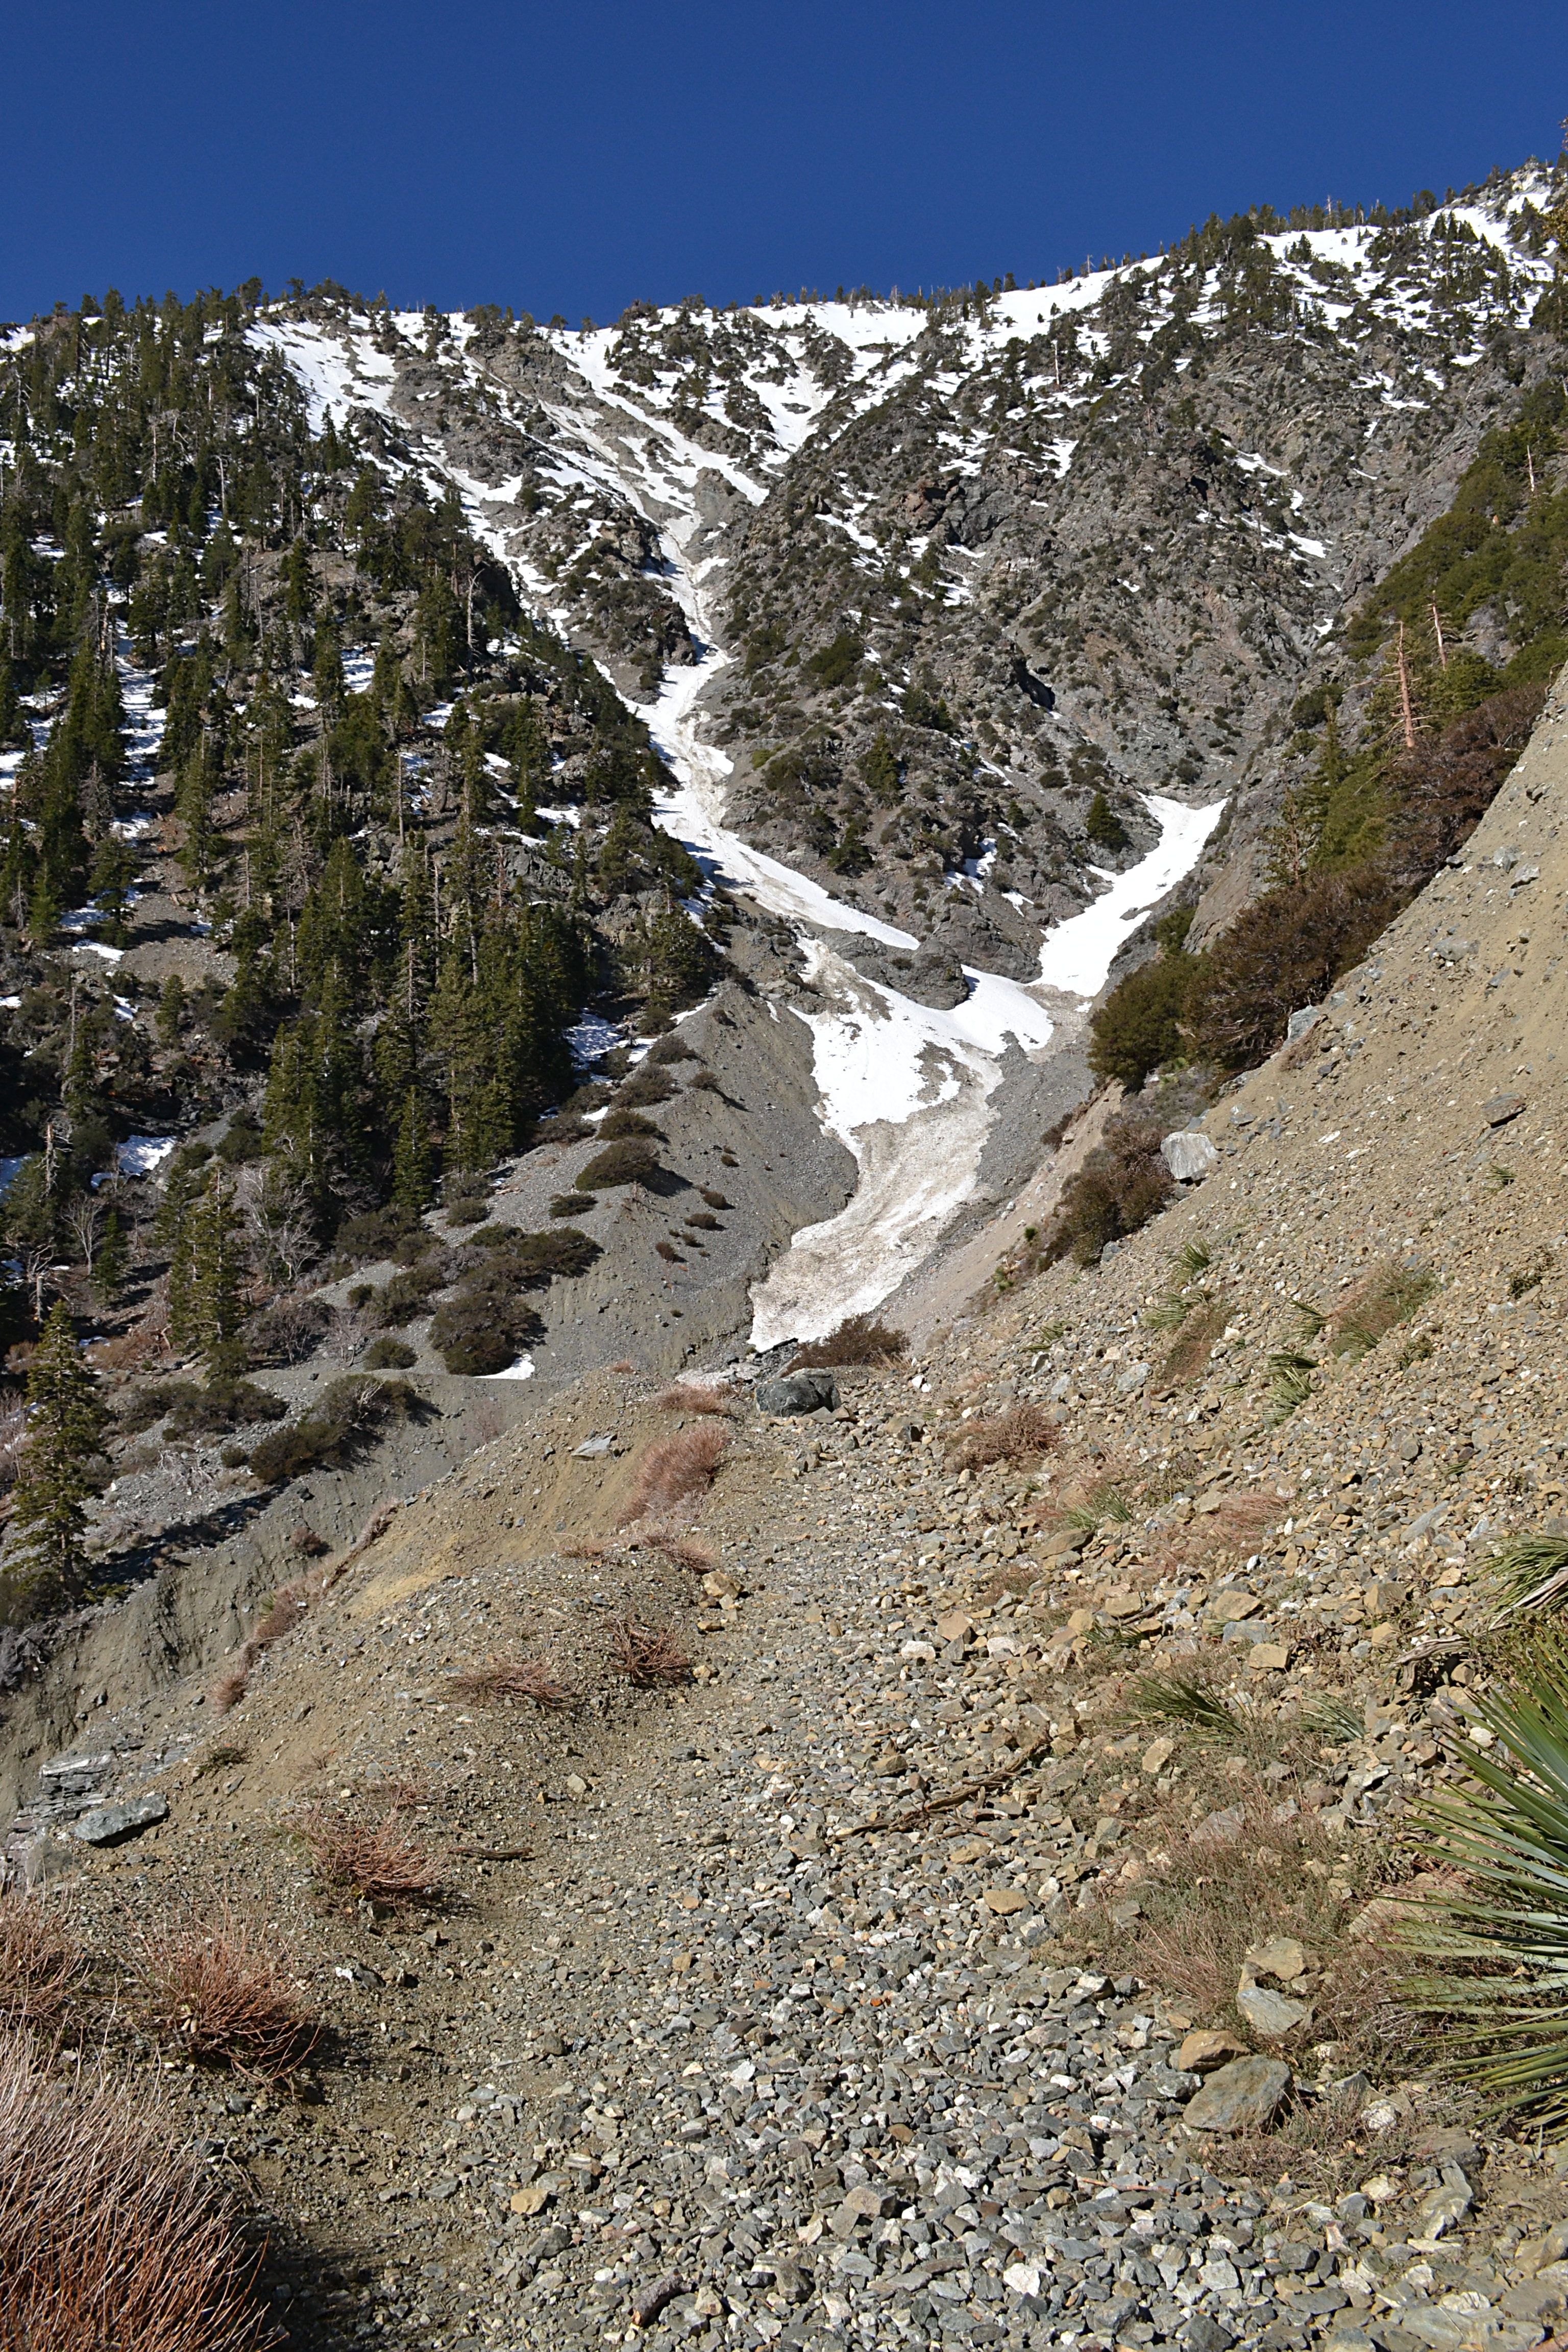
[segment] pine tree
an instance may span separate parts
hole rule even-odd
[[[1122,849],[1129,845],[1129,836],[1102,790],[1097,790],[1092,796],[1086,822],[1086,833],[1089,840],[1098,846],[1112,851]]]
[[[21,1538],[17,1548],[24,1589],[36,1605],[66,1606],[79,1597],[86,1584],[86,1500],[95,1490],[91,1466],[100,1453],[109,1416],[100,1398],[97,1381],[79,1356],[69,1316],[62,1302],[56,1302],[28,1370],[26,1398],[27,1433],[20,1456],[11,1524]]]

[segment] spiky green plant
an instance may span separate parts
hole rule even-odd
[[[1184,1282],[1194,1282],[1208,1271],[1212,1264],[1212,1253],[1207,1244],[1198,1235],[1184,1241],[1175,1255],[1175,1265]]]
[[[1414,1952],[1437,1964],[1433,1973],[1411,1979],[1403,1990],[1414,2006],[1456,2029],[1448,2066],[1483,2093],[1496,2110],[1527,2110],[1547,2129],[1568,2129],[1568,1650],[1560,1639],[1522,1664],[1512,1690],[1479,1701],[1478,1720],[1493,1734],[1500,1753],[1465,1748],[1470,1783],[1419,1809],[1415,1823],[1429,1861],[1464,1875],[1464,1891],[1417,1910],[1402,1927],[1402,1938]]]
[[[1317,1360],[1297,1350],[1287,1349],[1271,1354],[1268,1360],[1272,1416],[1276,1423],[1282,1421],[1307,1399],[1311,1391],[1311,1374],[1318,1367]]]
[[[1365,1738],[1366,1728],[1362,1711],[1347,1701],[1325,1693],[1310,1701],[1302,1708],[1301,1720],[1304,1728],[1323,1744],[1342,1745]]]
[[[1237,1711],[1204,1678],[1189,1674],[1163,1675],[1151,1673],[1137,1677],[1129,1695],[1129,1711],[1141,1721],[1172,1724],[1205,1744],[1231,1746],[1241,1744],[1247,1729]]]
[[[1079,1502],[1068,1507],[1063,1516],[1066,1525],[1077,1531],[1092,1533],[1106,1521],[1125,1524],[1132,1519],[1134,1513],[1131,1501],[1114,1483],[1105,1481],[1091,1488]]]
[[[1300,1320],[1302,1328],[1301,1335],[1304,1340],[1310,1341],[1317,1339],[1328,1321],[1328,1314],[1307,1300],[1297,1298],[1290,1301],[1291,1309]]]
[[[1568,1590],[1568,1538],[1542,1534],[1519,1537],[1490,1557],[1486,1573],[1498,1599],[1494,1624],[1513,1614],[1542,1610],[1560,1601]]]

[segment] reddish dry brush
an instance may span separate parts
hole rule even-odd
[[[673,1564],[697,1573],[707,1574],[718,1565],[718,1556],[708,1545],[694,1539],[665,1533],[657,1533],[643,1539],[647,1548],[659,1552]]]
[[[545,1710],[564,1710],[574,1705],[574,1694],[556,1681],[541,1660],[497,1658],[448,1677],[448,1687],[456,1697],[485,1706],[527,1700]]]
[[[61,2032],[71,2015],[86,1969],[85,1953],[59,1917],[58,1903],[41,1893],[0,1895],[0,2027],[26,2026],[50,2035]]]
[[[706,1491],[726,1449],[727,1433],[710,1423],[698,1423],[648,1446],[640,1461],[630,1499],[618,1518],[622,1527],[655,1512],[668,1512]]]
[[[909,1335],[865,1313],[847,1318],[825,1338],[806,1344],[798,1349],[787,1369],[792,1371],[805,1369],[882,1365],[893,1362],[908,1352]]]
[[[270,1647],[295,1629],[307,1614],[308,1604],[299,1586],[284,1586],[275,1593],[268,1607],[254,1627],[249,1640],[260,1648]]]
[[[606,1631],[611,1664],[636,1686],[645,1688],[672,1685],[685,1682],[691,1674],[691,1662],[676,1635],[667,1630],[651,1628],[626,1618],[615,1621]]]
[[[678,1381],[653,1400],[654,1409],[666,1412],[686,1411],[700,1414],[727,1417],[733,1417],[737,1409],[731,1391],[706,1384],[686,1383]]]
[[[216,1716],[225,1717],[246,1696],[248,1681],[248,1666],[241,1665],[228,1670],[211,1685],[208,1695],[209,1703]]]
[[[955,1440],[954,1457],[960,1467],[973,1470],[1001,1462],[1015,1462],[1035,1458],[1060,1444],[1060,1429],[1043,1408],[1027,1400],[1011,1406],[993,1417],[973,1421]]]
[[[168,2046],[201,2063],[226,2063],[238,2073],[258,2081],[282,2080],[306,2062],[321,2036],[320,2021],[306,2010],[283,1972],[267,1932],[223,1900],[210,1926],[187,1918],[139,1928],[132,1952],[141,2008],[152,2029]]]
[[[434,1894],[441,1885],[439,1865],[426,1846],[401,1824],[396,1800],[381,1820],[368,1820],[362,1812],[320,1804],[306,1811],[298,1825],[318,1874],[330,1885],[374,1903],[395,1906]]]
[[[284,2341],[255,2294],[258,2256],[244,2242],[237,2212],[184,2144],[190,2127],[141,2078],[132,2083],[104,2071],[61,2079],[22,2034],[0,2036],[0,2352],[80,2352],[111,2344],[136,2347],[136,2352],[261,2352]]]

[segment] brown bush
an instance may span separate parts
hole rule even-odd
[[[290,1532],[289,1540],[291,1549],[304,1558],[310,1559],[318,1558],[330,1551],[331,1546],[305,1522],[300,1522]]]
[[[616,1621],[608,1628],[608,1645],[611,1664],[637,1687],[652,1687],[679,1684],[689,1679],[692,1663],[678,1639],[671,1632],[643,1626],[627,1618]]]
[[[1490,697],[1453,723],[1435,740],[1424,740],[1394,760],[1389,799],[1395,814],[1394,835],[1385,859],[1409,890],[1418,889],[1473,832],[1525,746],[1545,701],[1543,684],[1512,687]]]
[[[527,1699],[542,1709],[558,1710],[571,1707],[574,1696],[554,1679],[542,1662],[535,1660],[510,1660],[498,1658],[448,1677],[448,1685],[455,1696],[486,1706]]]
[[[294,1588],[286,1586],[276,1594],[268,1609],[253,1630],[252,1640],[261,1647],[268,1647],[283,1638],[301,1622],[307,1612],[304,1602]]]
[[[648,1446],[639,1465],[630,1500],[619,1517],[624,1526],[654,1511],[668,1511],[707,1489],[728,1444],[725,1432],[704,1421]]]
[[[908,1351],[908,1335],[864,1313],[846,1318],[825,1338],[806,1344],[797,1351],[788,1369],[795,1370],[875,1364],[892,1362]]]
[[[658,1534],[646,1538],[650,1548],[660,1552],[674,1564],[698,1573],[706,1573],[717,1566],[717,1555],[710,1547],[698,1541],[668,1534]]]
[[[731,1391],[710,1386],[678,1381],[653,1400],[655,1409],[664,1411],[685,1411],[706,1415],[731,1417],[736,1410]]]
[[[25,2025],[50,2035],[60,2031],[73,2009],[86,1964],[80,1947],[61,1921],[57,1903],[45,1895],[30,1894],[0,1895],[0,2029]]]
[[[393,1906],[434,1893],[440,1882],[438,1864],[426,1846],[400,1824],[395,1799],[384,1817],[374,1821],[339,1807],[316,1806],[304,1814],[299,1825],[317,1873],[331,1885],[345,1889],[371,1901]]]
[[[1184,1016],[1190,1054],[1222,1068],[1241,1069],[1259,1064],[1281,1043],[1293,1011],[1321,1001],[1336,980],[1399,912],[1407,896],[1376,860],[1334,873],[1311,875],[1265,894],[1240,915],[1199,962]]]
[[[281,2080],[305,2062],[320,2037],[320,2022],[307,2011],[279,1968],[270,1934],[222,1902],[214,1924],[205,1926],[187,1920],[141,1928],[133,1951],[140,2007],[151,2028],[167,2045],[201,2063],[224,2063],[257,2081]]]
[[[587,1192],[651,1181],[658,1172],[659,1165],[656,1147],[647,1140],[629,1139],[605,1146],[589,1160],[574,1181],[575,1189]]]
[[[208,1695],[209,1704],[218,1717],[226,1716],[246,1694],[248,1681],[248,1666],[240,1665],[227,1671],[210,1686]]]
[[[1107,1121],[1102,1140],[1064,1186],[1054,1223],[1044,1245],[1046,1260],[1051,1265],[1070,1255],[1077,1265],[1087,1266],[1098,1262],[1106,1244],[1142,1228],[1160,1209],[1173,1189],[1173,1180],[1159,1149],[1162,1135],[1155,1122],[1128,1115]]]
[[[110,2347],[142,2352],[261,2352],[284,2341],[255,2294],[258,2258],[244,2242],[237,2211],[185,2146],[190,2126],[145,2083],[83,2070],[66,2081],[51,2072],[23,2035],[0,2036],[0,2352],[107,2352]]]
[[[1014,1462],[1034,1457],[1053,1448],[1060,1443],[1060,1428],[1040,1406],[1026,1400],[992,1417],[971,1422],[957,1441],[954,1454],[960,1466],[973,1470],[999,1462]]]

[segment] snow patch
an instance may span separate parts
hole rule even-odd
[[[1226,805],[1224,798],[1203,808],[1191,808],[1171,798],[1151,794],[1140,796],[1163,829],[1158,845],[1126,873],[1115,877],[1094,868],[1110,887],[1083,912],[1055,926],[1042,943],[1039,979],[1067,993],[1088,999],[1099,992],[1125,939],[1127,923],[1165,895],[1194,865]]]

